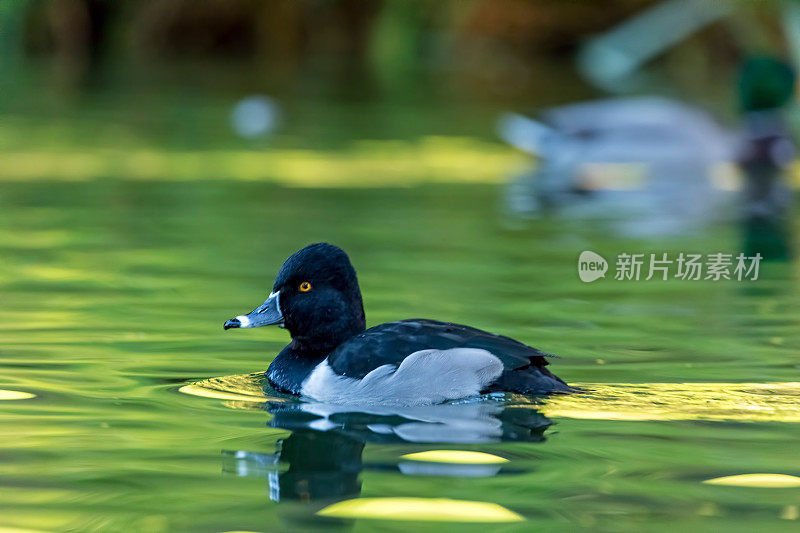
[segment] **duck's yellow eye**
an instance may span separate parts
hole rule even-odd
[[[307,281],[303,281],[299,286],[299,291],[303,292],[307,292],[311,290],[311,284]]]

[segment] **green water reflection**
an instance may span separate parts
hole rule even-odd
[[[288,254],[310,241],[331,240],[348,250],[359,272],[369,324],[417,316],[456,321],[509,335],[560,355],[553,368],[567,381],[585,383],[720,382],[797,382],[800,309],[794,264],[768,266],[762,280],[750,284],[698,282],[579,282],[575,272],[576,257],[587,248],[611,257],[620,252],[733,251],[739,246],[736,228],[719,229],[662,243],[621,241],[596,228],[545,220],[524,231],[505,231],[496,214],[497,189],[487,185],[425,185],[413,188],[299,189],[250,181],[199,181],[99,180],[73,183],[40,180],[0,183],[0,353],[3,370],[0,389],[35,393],[35,398],[0,403],[3,437],[0,441],[0,526],[49,531],[284,531],[320,527],[408,531],[408,522],[329,519],[315,514],[324,502],[301,497],[270,501],[268,477],[232,475],[228,454],[244,451],[257,458],[275,455],[279,441],[299,440],[263,409],[231,409],[219,400],[176,393],[186,381],[262,370],[286,341],[286,332],[275,329],[223,333],[221,322],[267,291],[277,267]],[[756,488],[703,484],[703,480],[744,473],[800,474],[797,424],[765,420],[616,420],[553,417],[541,440],[449,444],[367,440],[342,485],[348,498],[437,498],[494,503],[526,518],[503,526],[504,531],[551,530],[570,531],[791,530],[800,493],[796,488]],[[496,476],[406,475],[398,468],[402,455],[433,449],[480,451],[509,459]],[[422,521],[413,529],[447,531],[452,525]],[[466,531],[486,531],[486,524],[458,524]]]

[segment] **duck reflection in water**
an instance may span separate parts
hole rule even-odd
[[[298,500],[303,501],[345,499],[361,493],[360,471],[365,470],[397,471],[404,474],[450,476],[454,477],[495,475],[502,469],[502,464],[463,464],[402,461],[398,464],[363,464],[362,455],[366,442],[387,444],[394,443],[460,444],[511,442],[543,442],[545,431],[552,423],[529,404],[510,403],[505,397],[478,399],[424,407],[352,406],[305,402],[267,402],[264,407],[273,417],[268,426],[292,431],[288,437],[277,442],[274,455],[245,451],[223,451],[224,471],[240,476],[265,476],[268,480],[270,499],[274,501]]]

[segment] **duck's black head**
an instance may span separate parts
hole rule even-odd
[[[316,243],[303,248],[288,258],[281,268],[275,280],[272,292],[265,302],[247,315],[241,315],[226,322],[225,329],[263,326],[277,324],[289,330],[296,350],[304,352],[319,353],[326,352],[365,329],[365,317],[361,295],[355,271],[347,255],[342,249],[327,243]]]

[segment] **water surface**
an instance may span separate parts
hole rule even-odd
[[[736,228],[716,228],[663,242],[622,241],[597,228],[546,219],[520,232],[502,229],[494,186],[457,184],[391,188],[296,188],[242,180],[160,181],[97,178],[86,182],[38,180],[0,183],[0,354],[3,370],[0,389],[33,393],[35,398],[0,401],[4,437],[0,441],[0,526],[41,531],[287,531],[324,529],[449,531],[455,526],[419,515],[417,523],[317,515],[331,504],[356,498],[381,498],[388,507],[411,513],[417,500],[443,499],[495,505],[521,519],[497,525],[505,531],[555,531],[794,530],[800,503],[798,488],[760,488],[704,484],[707,479],[750,473],[800,474],[796,408],[800,309],[794,265],[769,265],[758,282],[579,282],[574,268],[578,253],[587,248],[611,257],[622,251],[737,251],[739,244]],[[413,413],[337,412],[275,398],[270,402],[180,394],[177,389],[190,381],[262,371],[288,339],[279,328],[223,332],[224,320],[262,301],[281,262],[297,248],[320,239],[345,247],[359,271],[369,325],[403,318],[424,317],[461,322],[514,337],[561,356],[552,367],[566,381],[593,386],[595,393],[549,403],[491,398]],[[407,460],[407,454],[440,450],[480,452],[508,460],[504,463],[470,465]],[[458,524],[466,531],[486,531],[486,522]]]

